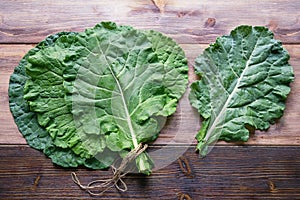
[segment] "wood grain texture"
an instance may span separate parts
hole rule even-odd
[[[300,128],[298,121],[300,117],[300,104],[298,103],[300,98],[300,76],[300,57],[300,45],[285,45],[291,56],[290,63],[294,68],[296,80],[291,85],[292,91],[288,98],[286,103],[287,107],[283,117],[267,131],[256,131],[256,134],[252,135],[249,141],[243,144],[246,145],[300,145],[300,136],[298,131]],[[0,102],[0,128],[1,132],[0,137],[0,144],[26,144],[26,142],[21,135],[18,130],[9,111],[8,98],[7,94],[9,78],[15,67],[23,56],[34,45],[0,45],[0,76],[1,80],[0,85],[0,93],[1,97]],[[181,99],[180,104],[176,113],[168,119],[167,123],[155,144],[164,144],[169,143],[178,133],[183,136],[175,142],[182,143],[189,143],[194,142],[193,137],[198,131],[200,126],[199,119],[196,112],[191,107],[185,95],[184,99]],[[190,72],[189,71],[190,82],[194,81],[197,78],[193,72],[193,60],[209,45],[201,44],[180,44],[186,53],[189,62]],[[226,144],[228,143],[222,142],[220,144]]]
[[[19,132],[17,127],[13,120],[12,116],[10,112],[9,107],[8,88],[10,75],[12,74],[14,69],[18,64],[20,60],[26,53],[30,49],[34,47],[30,45],[0,45],[0,131],[0,144],[8,144],[12,143],[17,144],[25,144],[26,142],[25,140]]]
[[[0,199],[197,199],[300,199],[300,126],[299,122],[300,116],[300,47],[300,4],[298,0],[254,0],[250,1],[228,0],[191,0],[187,1],[173,0],[91,0],[87,1],[77,0],[54,1],[50,0],[37,1],[29,0],[1,0],[0,5]],[[191,83],[197,78],[193,72],[194,59],[217,37],[229,33],[234,27],[243,24],[268,26],[274,33],[275,38],[281,40],[291,56],[290,63],[295,69],[295,81],[291,84],[292,90],[287,101],[287,106],[284,116],[266,132],[257,131],[246,144],[220,142],[205,159],[199,159],[194,150],[195,141],[192,136],[193,144],[183,156],[148,177],[134,174],[125,178],[129,191],[121,193],[114,189],[107,192],[103,197],[94,198],[78,188],[71,180],[70,173],[75,170],[83,184],[101,177],[111,177],[111,171],[95,171],[82,168],[76,169],[63,169],[52,164],[42,153],[27,146],[26,142],[18,130],[9,111],[7,93],[9,77],[20,60],[29,49],[49,35],[61,31],[81,31],[102,21],[114,21],[119,24],[132,26],[142,29],[155,29],[175,39],[185,51],[189,62],[189,78]],[[185,98],[181,100],[178,110],[168,121],[159,138],[148,150],[155,151],[175,138],[175,142],[191,144],[190,137],[196,133],[200,125],[195,113]],[[160,161],[173,160],[167,151],[155,157]],[[169,148],[169,152],[177,152],[179,146]]]
[[[117,192],[114,188],[106,193],[102,198],[94,198],[99,199],[105,198],[110,199],[179,199],[184,196],[187,199],[252,199],[297,199],[300,195],[300,147],[233,147],[217,146],[205,159],[199,159],[197,154],[193,151],[195,147],[190,147],[182,157],[163,169],[156,171],[150,176],[134,175],[136,174],[128,175],[124,180],[128,186],[128,192]],[[52,165],[51,161],[45,158],[43,154],[24,145],[19,146],[0,146],[0,199],[94,199],[81,190],[71,181],[70,173],[75,169],[63,169]],[[98,178],[106,178],[111,175],[111,171],[93,171],[80,168],[75,171],[83,184]],[[160,147],[151,147],[152,151]],[[162,159],[169,155],[160,155]]]
[[[184,1],[174,0],[165,1],[164,12],[160,12],[160,9],[150,0],[115,0],[103,1],[95,0],[83,1],[79,0],[55,1],[50,0],[38,1],[19,0],[15,1],[6,0],[2,0],[0,8],[0,43],[36,43],[40,41],[48,35],[64,30],[67,31],[82,31],[87,27],[91,27],[102,21],[114,21],[120,24],[132,25],[138,28],[158,30],[170,36],[180,43],[208,43],[214,41],[217,36],[226,34],[235,27],[242,24],[257,25],[267,26],[275,32],[276,37],[286,43],[299,43],[300,37],[300,14],[299,16],[300,5],[298,0],[255,0],[249,1],[227,0],[223,1],[195,0]]]

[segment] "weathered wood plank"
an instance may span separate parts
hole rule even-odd
[[[119,24],[130,25],[143,29],[152,29],[160,31],[174,38],[184,49],[189,60],[190,72],[190,82],[196,78],[192,70],[194,59],[211,42],[218,36],[229,33],[234,27],[243,24],[268,26],[274,32],[276,38],[282,40],[291,55],[290,63],[294,66],[296,78],[287,102],[287,108],[284,116],[266,132],[257,131],[246,144],[227,144],[220,142],[205,159],[200,159],[194,151],[195,147],[191,146],[183,156],[166,167],[154,172],[151,176],[129,175],[125,179],[129,189],[126,193],[121,193],[113,189],[105,194],[102,199],[218,199],[300,199],[300,137],[298,131],[300,127],[298,120],[300,116],[300,106],[299,102],[300,88],[300,56],[300,5],[298,0],[231,1],[225,0],[220,1],[196,0],[185,1],[167,0],[130,0],[124,1],[120,0],[100,1],[96,0],[84,1],[77,0],[71,1],[53,1],[49,0],[39,1],[15,0],[17,1],[1,0],[0,5],[0,164],[0,199],[95,199],[79,189],[71,180],[70,172],[75,170],[84,184],[97,178],[110,177],[111,171],[94,171],[81,168],[77,169],[65,169],[55,166],[40,152],[28,147],[16,126],[9,111],[7,93],[9,77],[23,55],[36,43],[44,39],[47,35],[62,31],[81,31],[101,21],[114,21]],[[166,144],[176,135],[184,136],[176,140],[183,143],[191,143],[186,138],[194,135],[199,127],[198,119],[192,116],[195,114],[186,100],[181,102],[177,113],[169,119],[159,138],[149,150],[156,151],[162,145]],[[170,160],[170,154],[164,152],[157,158],[161,161]],[[157,3],[156,7],[153,2]]]
[[[291,56],[290,62],[294,69],[296,78],[292,85],[292,91],[287,100],[287,107],[284,116],[266,132],[257,131],[245,145],[259,145],[263,144],[270,145],[300,145],[300,136],[298,131],[300,128],[298,121],[300,117],[300,106],[299,102],[300,96],[300,74],[300,56],[300,45],[285,45]],[[26,142],[19,132],[14,122],[9,110],[7,93],[9,77],[15,67],[21,58],[33,45],[0,45],[0,117],[0,144],[25,144]],[[198,119],[186,98],[185,98],[180,101],[180,106],[174,116],[170,117],[155,144],[167,144],[177,133],[183,136],[176,142],[189,143],[193,141],[193,135],[195,135],[199,128]],[[196,78],[192,70],[193,62],[197,55],[201,53],[203,49],[208,45],[184,44],[181,45],[185,51],[189,61],[190,71],[190,81],[194,81]]]
[[[37,1],[18,0],[16,1],[2,0],[0,8],[0,43],[36,43],[44,38],[48,35],[61,31],[81,31],[88,27],[92,27],[101,21],[114,21],[119,24],[130,25],[144,29],[154,29],[160,31],[169,35],[177,41],[181,43],[208,43],[214,41],[216,36],[227,34],[235,27],[242,24],[259,25],[267,26],[274,31],[276,37],[286,43],[299,43],[300,39],[300,26],[299,15],[300,5],[298,0],[266,0],[262,1],[258,0],[247,1],[231,0],[222,1],[196,0],[183,1],[173,0],[164,1],[166,5],[161,5],[162,10],[155,6],[152,0],[129,0],[125,1],[119,0],[101,1],[97,0],[83,1],[79,0],[62,2],[49,0]]]
[[[117,192],[114,188],[106,193],[101,199],[151,199],[149,198],[169,199],[202,199],[300,199],[300,152],[299,147],[233,147],[217,146],[205,159],[199,159],[197,154],[194,151],[194,147],[190,147],[186,153],[178,160],[166,167],[157,171],[154,171],[152,175],[147,177],[139,175],[129,175],[124,179],[128,187],[128,192]],[[43,154],[24,145],[20,146],[10,146],[0,146],[0,199],[92,199],[88,194],[81,190],[71,181],[70,173],[76,169],[63,169],[52,165],[51,161],[43,156]],[[76,171],[82,183],[87,183],[98,178],[106,178],[112,175],[110,171],[94,171],[81,168]],[[169,155],[162,155],[161,159],[167,158]],[[160,147],[150,147],[153,150]],[[181,164],[183,161],[185,165]]]
[[[16,46],[4,45],[5,46],[0,45],[0,131],[1,129],[0,138],[1,144],[11,144],[9,143],[25,144],[26,142],[25,140],[19,132],[17,127],[14,122],[11,114],[9,110],[8,89],[9,80],[10,76],[13,72],[14,68],[18,65],[19,60],[24,56],[29,49],[34,46],[28,45],[14,45]]]

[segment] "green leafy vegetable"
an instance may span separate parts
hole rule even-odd
[[[30,145],[38,149],[44,149],[44,153],[51,156],[53,162],[63,166],[75,166],[83,164],[88,167],[95,168],[103,168],[111,165],[117,155],[124,157],[130,150],[137,148],[138,144],[154,141],[163,125],[162,120],[175,112],[178,100],[184,92],[187,82],[187,61],[181,48],[171,39],[155,31],[140,31],[128,26],[119,26],[109,22],[99,24],[92,28],[80,33],[61,33],[51,36],[41,43],[24,57],[12,76],[9,90],[11,111],[20,130]],[[146,153],[142,153],[136,160],[139,170],[145,173],[149,173],[152,167],[152,161]],[[24,119],[31,121],[33,128],[28,127],[28,123],[24,123]],[[23,119],[19,118],[19,110],[23,113]],[[31,129],[37,130],[32,134]],[[65,155],[59,159],[60,154]]]
[[[76,33],[60,32],[62,33],[55,34],[48,37],[43,41],[39,43],[36,47],[30,50],[23,58],[15,69],[13,73],[10,78],[9,89],[9,105],[15,121],[20,131],[26,139],[28,144],[32,147],[39,150],[43,150],[44,153],[52,159],[53,163],[60,165],[64,167],[76,167],[79,165],[84,165],[90,168],[97,169],[105,168],[109,166],[112,162],[105,164],[100,162],[96,159],[85,159],[78,156],[69,149],[65,149],[58,147],[54,145],[52,140],[45,129],[38,124],[37,119],[37,113],[30,111],[27,101],[23,98],[24,92],[23,93],[24,86],[29,77],[28,76],[25,71],[25,67],[28,63],[27,58],[32,55],[33,55],[41,49],[45,48],[52,45],[59,37],[66,35],[71,35]]]
[[[204,157],[209,151],[208,147],[219,139],[227,141],[247,141],[249,137],[248,125],[260,130],[265,130],[277,119],[281,117],[285,108],[285,100],[290,91],[289,85],[293,80],[294,77],[292,67],[288,64],[289,56],[288,52],[283,48],[281,43],[273,38],[273,33],[264,27],[240,26],[233,30],[229,36],[224,36],[217,38],[216,42],[212,44],[196,59],[195,68],[196,73],[201,76],[201,80],[194,82],[191,86],[191,92],[189,98],[191,103],[199,112],[203,118],[202,126],[196,137],[199,142],[197,148]]]

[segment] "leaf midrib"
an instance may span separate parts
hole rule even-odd
[[[96,36],[97,45],[98,43],[98,48],[101,52],[110,71],[117,85],[118,89],[119,90],[123,105],[125,111],[126,119],[128,125],[132,140],[135,149],[136,148],[138,147],[138,144],[135,132],[134,131],[130,116],[126,102],[122,87],[118,79],[114,73],[106,57],[106,56],[100,46],[100,44],[98,39]],[[111,43],[112,42],[109,42],[109,46]],[[107,49],[109,48],[108,46]]]

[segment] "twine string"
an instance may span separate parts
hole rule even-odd
[[[113,187],[116,187],[118,191],[124,192],[128,189],[126,184],[122,178],[128,173],[131,171],[127,169],[130,163],[135,160],[138,156],[146,150],[148,146],[145,144],[144,146],[140,143],[136,148],[132,150],[123,158],[121,163],[119,167],[117,168],[113,166],[111,166],[112,171],[113,175],[112,178],[105,179],[101,179],[92,181],[86,185],[83,185],[80,181],[76,173],[72,171],[71,175],[73,182],[78,185],[81,189],[86,191],[87,192],[91,195],[95,196],[99,196],[103,195],[106,191]],[[94,192],[91,190],[94,190],[97,189],[101,192]]]

